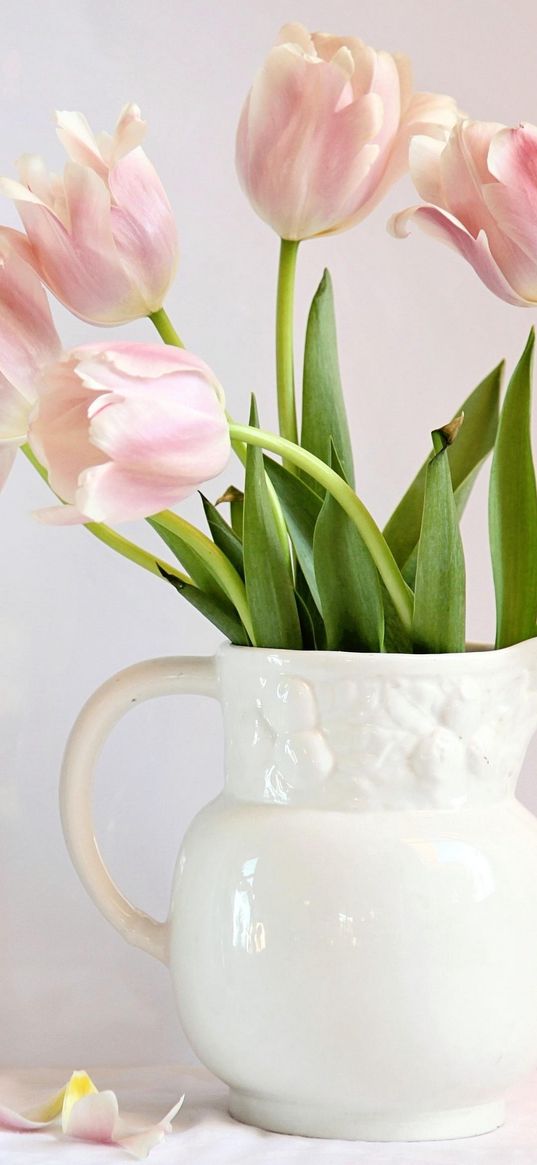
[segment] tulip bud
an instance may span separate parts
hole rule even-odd
[[[368,215],[391,185],[406,171],[408,163],[408,145],[411,134],[432,124],[452,125],[458,115],[453,99],[423,92],[412,95],[410,72],[406,58],[368,48],[359,38],[310,33],[300,24],[285,25],[276,44],[258,74],[244,106],[238,129],[236,156],[239,179],[256,212],[285,240],[300,240],[347,229]]]

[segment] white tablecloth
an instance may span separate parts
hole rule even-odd
[[[514,1165],[537,1165],[537,1076],[528,1079],[511,1097],[505,1126],[492,1134],[457,1141],[414,1144],[389,1144],[315,1140],[273,1134],[239,1124],[226,1113],[226,1088],[203,1069],[173,1065],[142,1068],[102,1068],[90,1070],[98,1089],[110,1088],[117,1093],[122,1114],[130,1112],[160,1120],[182,1093],[186,1093],[185,1105],[174,1122],[174,1131],[150,1154],[151,1165],[296,1165],[314,1165],[319,1162],[331,1165]],[[119,1148],[61,1139],[57,1134],[47,1130],[31,1133],[0,1133],[0,1165],[38,1165],[114,1165],[134,1160]],[[0,1070],[0,1102],[19,1108],[33,1104],[62,1085],[70,1074],[72,1065],[68,1070],[55,1069],[34,1071]]]

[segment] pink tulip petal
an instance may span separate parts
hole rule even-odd
[[[117,121],[112,141],[110,164],[112,166],[128,153],[140,146],[146,135],[147,125],[141,116],[140,108],[135,103],[129,103],[123,108]]]
[[[83,513],[74,505],[66,504],[47,507],[34,511],[33,516],[40,524],[50,526],[72,526],[89,523],[93,520],[87,515]]]
[[[120,381],[131,385],[139,381],[151,381],[168,375],[186,372],[198,373],[211,384],[220,402],[224,403],[223,391],[208,365],[197,356],[187,350],[161,344],[143,344],[124,341],[110,345],[105,343],[79,346],[71,352],[76,361],[76,373],[88,387],[116,389]]]
[[[62,110],[56,112],[57,135],[71,160],[79,165],[90,168],[102,177],[106,178],[107,168],[104,162],[94,134],[85,116],[80,112]]]
[[[180,476],[182,481],[193,486],[218,474],[227,462],[230,450],[228,427],[220,404],[204,383],[184,377],[185,382],[182,396],[173,385],[160,387],[152,394],[119,400],[105,396],[98,399],[89,411],[89,440],[107,456],[130,470],[176,479]]]
[[[441,159],[445,146],[445,139],[423,135],[417,135],[412,137],[410,144],[409,153],[410,172],[418,193],[424,201],[442,207],[446,205],[446,199],[442,179]]]
[[[0,372],[0,442],[7,441],[25,441],[28,429],[30,414],[32,406],[28,401]],[[1,319],[1,306],[0,308],[0,321]]]
[[[74,1103],[66,1119],[62,1122],[63,1132],[68,1136],[78,1139],[101,1143],[112,1143],[114,1139],[114,1132],[118,1116],[118,1101],[113,1091],[101,1091],[84,1095]]]
[[[32,1131],[41,1129],[54,1121],[61,1111],[65,1095],[65,1087],[46,1101],[23,1115],[6,1106],[0,1105],[0,1129],[19,1132]]]
[[[124,1132],[125,1121],[119,1120],[115,1133],[115,1143],[122,1147],[133,1156],[139,1160],[146,1159],[152,1149],[164,1139],[165,1135],[172,1131],[171,1123],[183,1105],[184,1095],[181,1098],[158,1124],[133,1133]]]
[[[409,234],[408,225],[413,218],[425,232],[439,239],[458,252],[469,261],[486,286],[506,302],[521,306],[528,306],[528,302],[520,296],[507,281],[492,256],[487,238],[482,230],[476,238],[469,234],[465,227],[447,213],[431,206],[417,206],[396,214],[390,221],[389,228],[396,237],[403,238]]]
[[[17,452],[17,446],[12,444],[4,445],[0,444],[0,490],[2,489],[8,477],[13,465]],[[0,1127],[2,1122],[1,1109],[0,1111]]]
[[[76,506],[79,514],[85,515],[79,521],[105,522],[109,524],[120,523],[144,518],[172,506],[190,495],[194,487],[190,482],[180,485],[168,476],[160,478],[155,474],[148,475],[127,469],[110,462],[83,472],[76,496]],[[68,520],[57,519],[62,525]]]
[[[109,184],[113,200],[111,211],[111,227],[117,251],[131,280],[136,280],[145,305],[145,315],[158,310],[162,305],[176,270],[178,258],[178,243],[176,226],[170,204],[158,175],[140,147],[121,157],[110,171]]]
[[[48,470],[50,483],[55,492],[65,501],[74,503],[79,477],[85,468],[102,463],[106,458],[89,440],[88,411],[94,397],[73,374],[72,364],[66,360],[50,367],[43,376],[38,408],[30,424],[29,441],[32,449],[39,460]]]
[[[0,1129],[8,1131],[23,1132],[37,1130],[41,1129],[51,1122],[49,1120],[31,1120],[17,1113],[13,1110],[5,1106],[0,1105]]]
[[[36,381],[40,368],[60,355],[60,341],[53,323],[47,297],[38,278],[31,267],[20,256],[26,253],[13,238],[16,233],[0,232],[0,370],[30,404],[36,399]]]

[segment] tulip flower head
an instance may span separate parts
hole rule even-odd
[[[407,168],[409,136],[432,125],[452,126],[458,115],[453,99],[428,93],[412,93],[409,62],[404,57],[374,50],[357,38],[309,32],[298,23],[284,26],[277,42],[257,76],[242,111],[237,138],[236,160],[240,181],[256,212],[285,240],[300,240],[347,229],[365,218]]]
[[[30,417],[37,398],[36,384],[44,366],[60,355],[60,343],[52,319],[46,294],[30,263],[29,248],[20,245],[17,233],[5,229],[0,231],[0,487],[4,484],[13,463],[18,447],[26,440]]]
[[[170,205],[158,176],[140,145],[146,128],[137,105],[126,105],[112,134],[94,136],[83,114],[65,111],[57,113],[57,133],[69,156],[62,177],[48,173],[41,157],[25,154],[18,163],[20,183],[7,178],[0,179],[0,191],[15,201],[32,249],[34,265],[43,281],[60,301],[80,318],[96,324],[115,325],[159,311],[176,270],[178,250],[177,233]]]
[[[67,353],[57,362],[47,368],[41,380],[38,405],[30,427],[29,440],[33,451],[48,471],[51,486],[67,505],[46,510],[40,516],[50,523],[67,524],[91,521],[113,523],[147,517],[185,498],[206,480],[219,474],[228,460],[230,443],[222,390],[210,369],[197,357],[182,349],[158,345],[118,343],[89,345]]]
[[[415,222],[427,232],[455,249],[470,263],[485,285],[499,297],[511,304],[525,306],[537,304],[537,128],[526,123],[512,129],[498,124],[465,120],[453,128],[449,136],[440,139],[422,135],[413,139],[410,151],[410,170],[417,190],[427,205],[411,207],[393,217],[390,228],[397,237],[408,236],[410,222]]]

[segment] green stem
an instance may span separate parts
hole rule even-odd
[[[282,438],[298,443],[298,434],[294,379],[293,325],[295,276],[298,247],[298,242],[282,239],[281,243],[277,295],[276,320],[276,365],[279,427]]]
[[[185,583],[194,585],[190,577],[161,559],[147,552],[140,547],[126,539],[104,524],[96,523],[86,523],[83,527],[99,540],[121,555],[160,578],[159,566],[175,576]],[[26,444],[21,447],[23,453],[45,482],[49,484],[47,471],[34,455],[30,447]]]
[[[244,582],[224,553],[200,530],[172,511],[166,510],[153,515],[152,518],[171,533],[175,533],[196,552],[220,584],[237,611],[251,642],[255,645],[255,639]]]
[[[185,346],[181,338],[175,329],[171,321],[163,307],[157,311],[150,314],[148,318],[151,320],[164,342],[169,345],[184,348]]]
[[[230,434],[232,441],[243,441],[274,452],[308,474],[328,490],[349,516],[359,531],[375,563],[405,628],[411,631],[413,608],[413,594],[404,580],[390,549],[377,525],[367,509],[348,484],[334,471],[317,457],[282,437],[248,426],[230,425]]]

